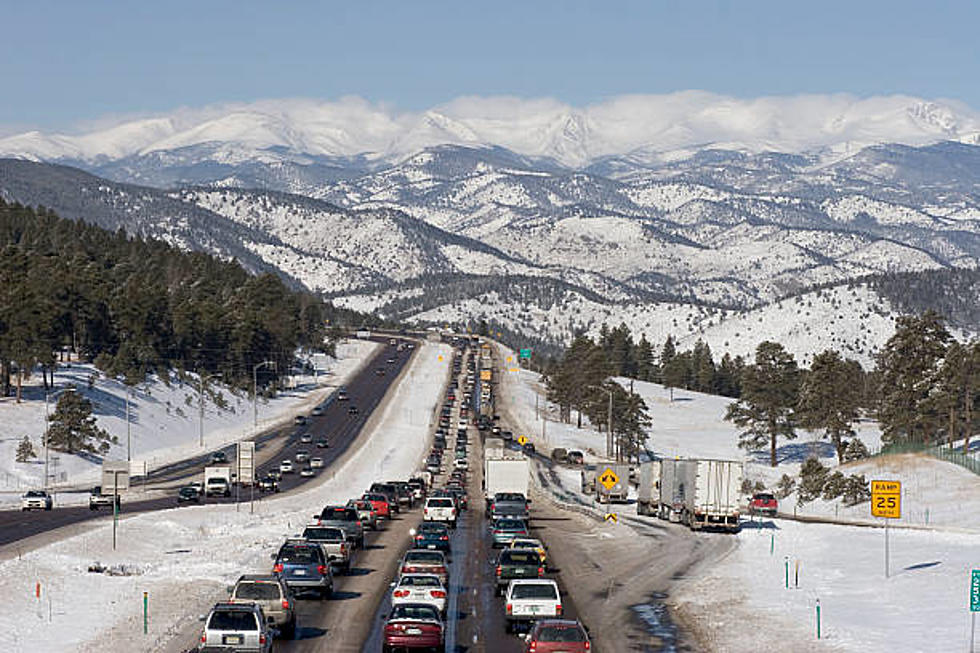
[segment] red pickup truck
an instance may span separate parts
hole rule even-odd
[[[758,514],[772,516],[776,516],[778,509],[778,503],[776,498],[773,494],[763,492],[754,494],[750,501],[749,508],[750,514]]]

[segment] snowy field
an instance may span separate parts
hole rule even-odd
[[[841,472],[903,482],[903,519],[892,521],[890,532],[890,578],[884,578],[884,529],[777,519],[748,523],[738,535],[706,533],[693,538],[734,537],[737,544],[731,555],[677,583],[668,602],[706,639],[712,651],[826,650],[923,652],[967,650],[969,635],[968,591],[970,569],[980,568],[980,477],[958,466],[924,456],[908,455],[874,458],[842,466]],[[722,418],[730,399],[677,390],[671,403],[667,390],[656,384],[636,382],[633,389],[645,398],[652,420],[649,446],[657,455],[726,458],[746,461],[747,476],[772,482],[784,473],[797,476],[801,462],[814,451],[829,468],[837,464],[831,447],[808,432],[780,448],[780,464],[774,471],[737,446],[737,430]],[[592,460],[602,459],[606,437],[586,423],[582,429],[548,420],[541,438],[544,406],[538,374],[525,370],[513,371],[514,352],[501,349],[505,358],[501,395],[518,424],[544,454],[555,446],[583,449]],[[801,509],[799,514],[880,526],[882,521],[871,517],[868,502],[846,509],[837,501],[814,501]],[[870,449],[880,445],[879,431],[874,423],[861,423],[858,434]],[[566,493],[578,490],[578,471],[560,468],[557,476]],[[815,606],[819,598],[822,612],[822,639],[816,642]],[[795,494],[781,502],[781,510],[793,512]],[[785,567],[789,561],[791,590],[785,588]],[[800,562],[799,588],[794,585],[796,561]],[[550,406],[546,413],[554,419],[558,412]],[[633,515],[632,506],[622,511]]]
[[[310,489],[256,503],[254,515],[244,503],[237,512],[234,504],[194,506],[127,517],[120,521],[118,551],[111,550],[111,519],[95,521],[88,531],[0,563],[0,650],[22,652],[155,650],[225,595],[225,588],[244,573],[269,571],[269,557],[287,536],[295,533],[322,505],[346,501],[379,478],[408,477],[417,467],[426,451],[434,407],[439,403],[450,372],[450,347],[427,343],[423,344],[370,430],[362,435],[363,445],[346,456]],[[148,592],[150,617],[148,635],[142,635],[142,592]],[[117,576],[86,571],[95,562],[125,574]],[[35,598],[36,583],[41,583],[41,598]]]
[[[247,394],[237,394],[213,381],[209,382],[210,388],[221,393],[226,403],[224,410],[209,400],[205,403],[204,426],[204,448],[200,446],[200,420],[197,384],[173,380],[169,386],[156,378],[134,388],[130,401],[130,435],[133,461],[138,465],[145,460],[150,471],[162,465],[219,448],[255,433],[253,425],[253,403]],[[44,472],[42,438],[45,423],[44,393],[39,375],[34,375],[24,386],[25,401],[18,405],[12,397],[0,401],[0,421],[4,426],[0,444],[0,504],[16,502],[24,490],[42,486]],[[315,375],[291,377],[293,386],[271,400],[259,400],[257,405],[259,430],[289,420],[296,412],[310,408],[334,388],[345,383],[381,345],[372,342],[352,340],[337,344],[337,358],[314,357]],[[55,374],[55,393],[74,384],[82,394],[92,402],[98,425],[120,440],[105,457],[109,460],[125,460],[127,451],[126,386],[116,380],[104,378],[92,365],[72,364],[71,367],[59,366]],[[101,461],[97,458],[52,452],[49,463],[54,489],[97,484]],[[25,463],[15,463],[15,449],[26,434],[31,440],[39,458]],[[60,505],[86,501],[82,493],[57,492],[54,500]],[[53,410],[57,396],[50,399],[49,410]],[[90,389],[88,380],[93,377],[97,379]]]

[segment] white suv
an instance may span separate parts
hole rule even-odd
[[[506,590],[505,609],[506,626],[509,633],[513,631],[515,622],[527,622],[547,618],[558,618],[562,616],[563,608],[558,586],[554,580],[546,579],[515,579],[510,582]]]
[[[205,625],[201,636],[199,649],[214,648],[222,651],[224,647],[237,652],[262,653],[271,653],[275,631],[269,627],[261,607],[254,603],[224,603],[216,604],[204,619]]]
[[[45,490],[30,490],[21,497],[21,511],[38,510],[51,510],[53,506],[53,501],[51,496]]]
[[[455,529],[457,518],[457,513],[454,499],[450,497],[429,497],[426,501],[423,511],[423,521],[440,521],[448,523]]]

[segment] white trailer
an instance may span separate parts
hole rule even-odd
[[[231,487],[233,479],[232,478],[231,465],[226,464],[222,465],[212,465],[204,467],[204,490],[206,496],[230,496]]]
[[[694,460],[663,460],[661,466],[661,502],[659,509],[661,517],[683,522],[693,530],[705,528],[720,528],[734,532],[738,531],[740,514],[739,495],[743,477],[743,466],[741,462],[725,460],[698,459]]]
[[[529,474],[528,460],[523,457],[518,458],[486,458],[484,473],[484,496],[487,503],[497,492],[511,492],[520,493],[528,498]]]
[[[661,461],[644,461],[640,466],[638,489],[637,514],[642,515],[657,515],[659,511],[660,495]]]

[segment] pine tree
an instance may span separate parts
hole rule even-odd
[[[24,463],[37,456],[32,443],[27,435],[25,435],[17,447],[15,458],[16,462]]]
[[[108,452],[110,444],[118,444],[118,439],[96,425],[96,420],[92,413],[92,403],[80,394],[77,390],[70,392],[64,392],[59,398],[54,412],[49,416],[48,445],[52,449],[69,453],[84,452],[103,455]]]
[[[746,368],[742,375],[742,391],[740,400],[729,405],[725,418],[740,427],[739,446],[751,450],[760,448],[768,442],[770,450],[770,467],[777,467],[776,451],[778,438],[795,439],[796,416],[794,410],[798,400],[799,386],[799,374],[795,360],[780,344],[768,341],[759,344],[756,350],[755,364]]]
[[[845,361],[836,350],[826,350],[815,356],[809,371],[804,375],[800,393],[800,401],[798,411],[801,426],[810,429],[822,429],[833,444],[840,464],[844,462],[844,453],[847,446],[847,438],[853,437],[855,433],[852,425],[857,421],[860,402],[860,390],[861,368],[855,361]]]
[[[654,358],[653,348],[650,342],[646,338],[643,333],[640,340],[637,344],[635,353],[637,369],[637,379],[644,381],[652,381],[654,378],[656,364]]]
[[[932,440],[932,434],[937,425],[937,413],[933,389],[938,386],[940,365],[951,337],[938,313],[927,311],[920,316],[903,316],[898,318],[895,332],[885,345],[878,359],[880,399],[878,417],[882,427],[882,441],[887,444],[904,441],[926,443]]]

